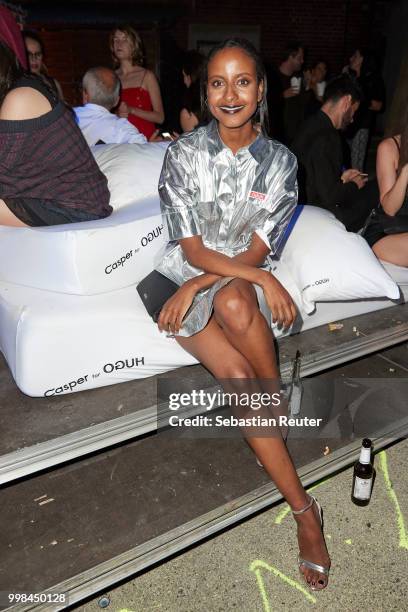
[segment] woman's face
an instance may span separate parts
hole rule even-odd
[[[222,126],[229,129],[241,127],[250,121],[257,109],[258,102],[262,100],[263,90],[263,82],[258,83],[255,62],[246,52],[239,48],[227,48],[218,52],[211,60],[208,65],[208,79],[207,90],[208,106],[211,113]]]
[[[358,49],[353,54],[349,59],[349,64],[352,69],[357,72],[360,70],[363,61],[363,57]]]
[[[129,37],[126,33],[119,30],[115,30],[112,42],[112,47],[113,53],[118,60],[131,60],[134,51],[134,47]]]
[[[28,58],[29,62],[30,72],[37,74],[41,72],[42,63],[43,55],[40,44],[36,40],[29,38],[25,38],[25,45],[27,50]]]
[[[324,81],[325,78],[327,73],[327,67],[325,63],[323,62],[319,62],[315,67],[312,72],[315,79],[315,82],[320,82]]]

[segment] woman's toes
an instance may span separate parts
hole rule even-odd
[[[312,572],[307,568],[302,565],[301,568],[301,572],[303,575],[308,585],[310,585],[312,580]]]
[[[315,582],[314,589],[316,590],[320,590],[324,589],[327,585],[327,581],[325,578],[319,577]]]

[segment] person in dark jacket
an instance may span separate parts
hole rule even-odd
[[[304,90],[302,86],[302,76],[301,71],[304,61],[304,46],[295,40],[287,44],[282,54],[282,60],[278,66],[268,66],[268,90],[267,94],[270,122],[270,135],[286,145],[290,144],[304,118]]]
[[[299,202],[314,204],[333,212],[338,219],[343,222],[349,231],[358,231],[362,226],[373,203],[363,193],[368,178],[357,169],[351,168],[344,171],[342,142],[339,131],[345,129],[352,121],[361,99],[361,91],[357,83],[346,74],[332,80],[327,86],[322,107],[318,112],[305,121],[291,147],[298,159]]]
[[[343,71],[355,77],[362,90],[363,97],[353,122],[349,127],[346,134],[351,150],[351,161],[353,167],[363,171],[370,137],[374,130],[377,115],[384,110],[385,100],[385,88],[383,80],[379,72],[376,59],[373,53],[363,49],[356,49],[350,58],[349,65]]]

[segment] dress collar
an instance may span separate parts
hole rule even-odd
[[[222,151],[227,148],[223,142],[219,134],[217,122],[214,118],[208,125],[206,129],[207,130],[208,144],[208,149],[210,157],[214,158]],[[265,156],[269,150],[268,139],[260,133],[255,140],[247,147],[242,147],[237,153],[248,150],[257,163],[261,163]]]

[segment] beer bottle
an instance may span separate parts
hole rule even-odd
[[[363,506],[367,505],[369,503],[371,494],[373,479],[373,466],[371,460],[371,455],[372,445],[371,440],[365,438],[362,442],[359,460],[354,464],[353,484],[351,498],[356,505]]]

